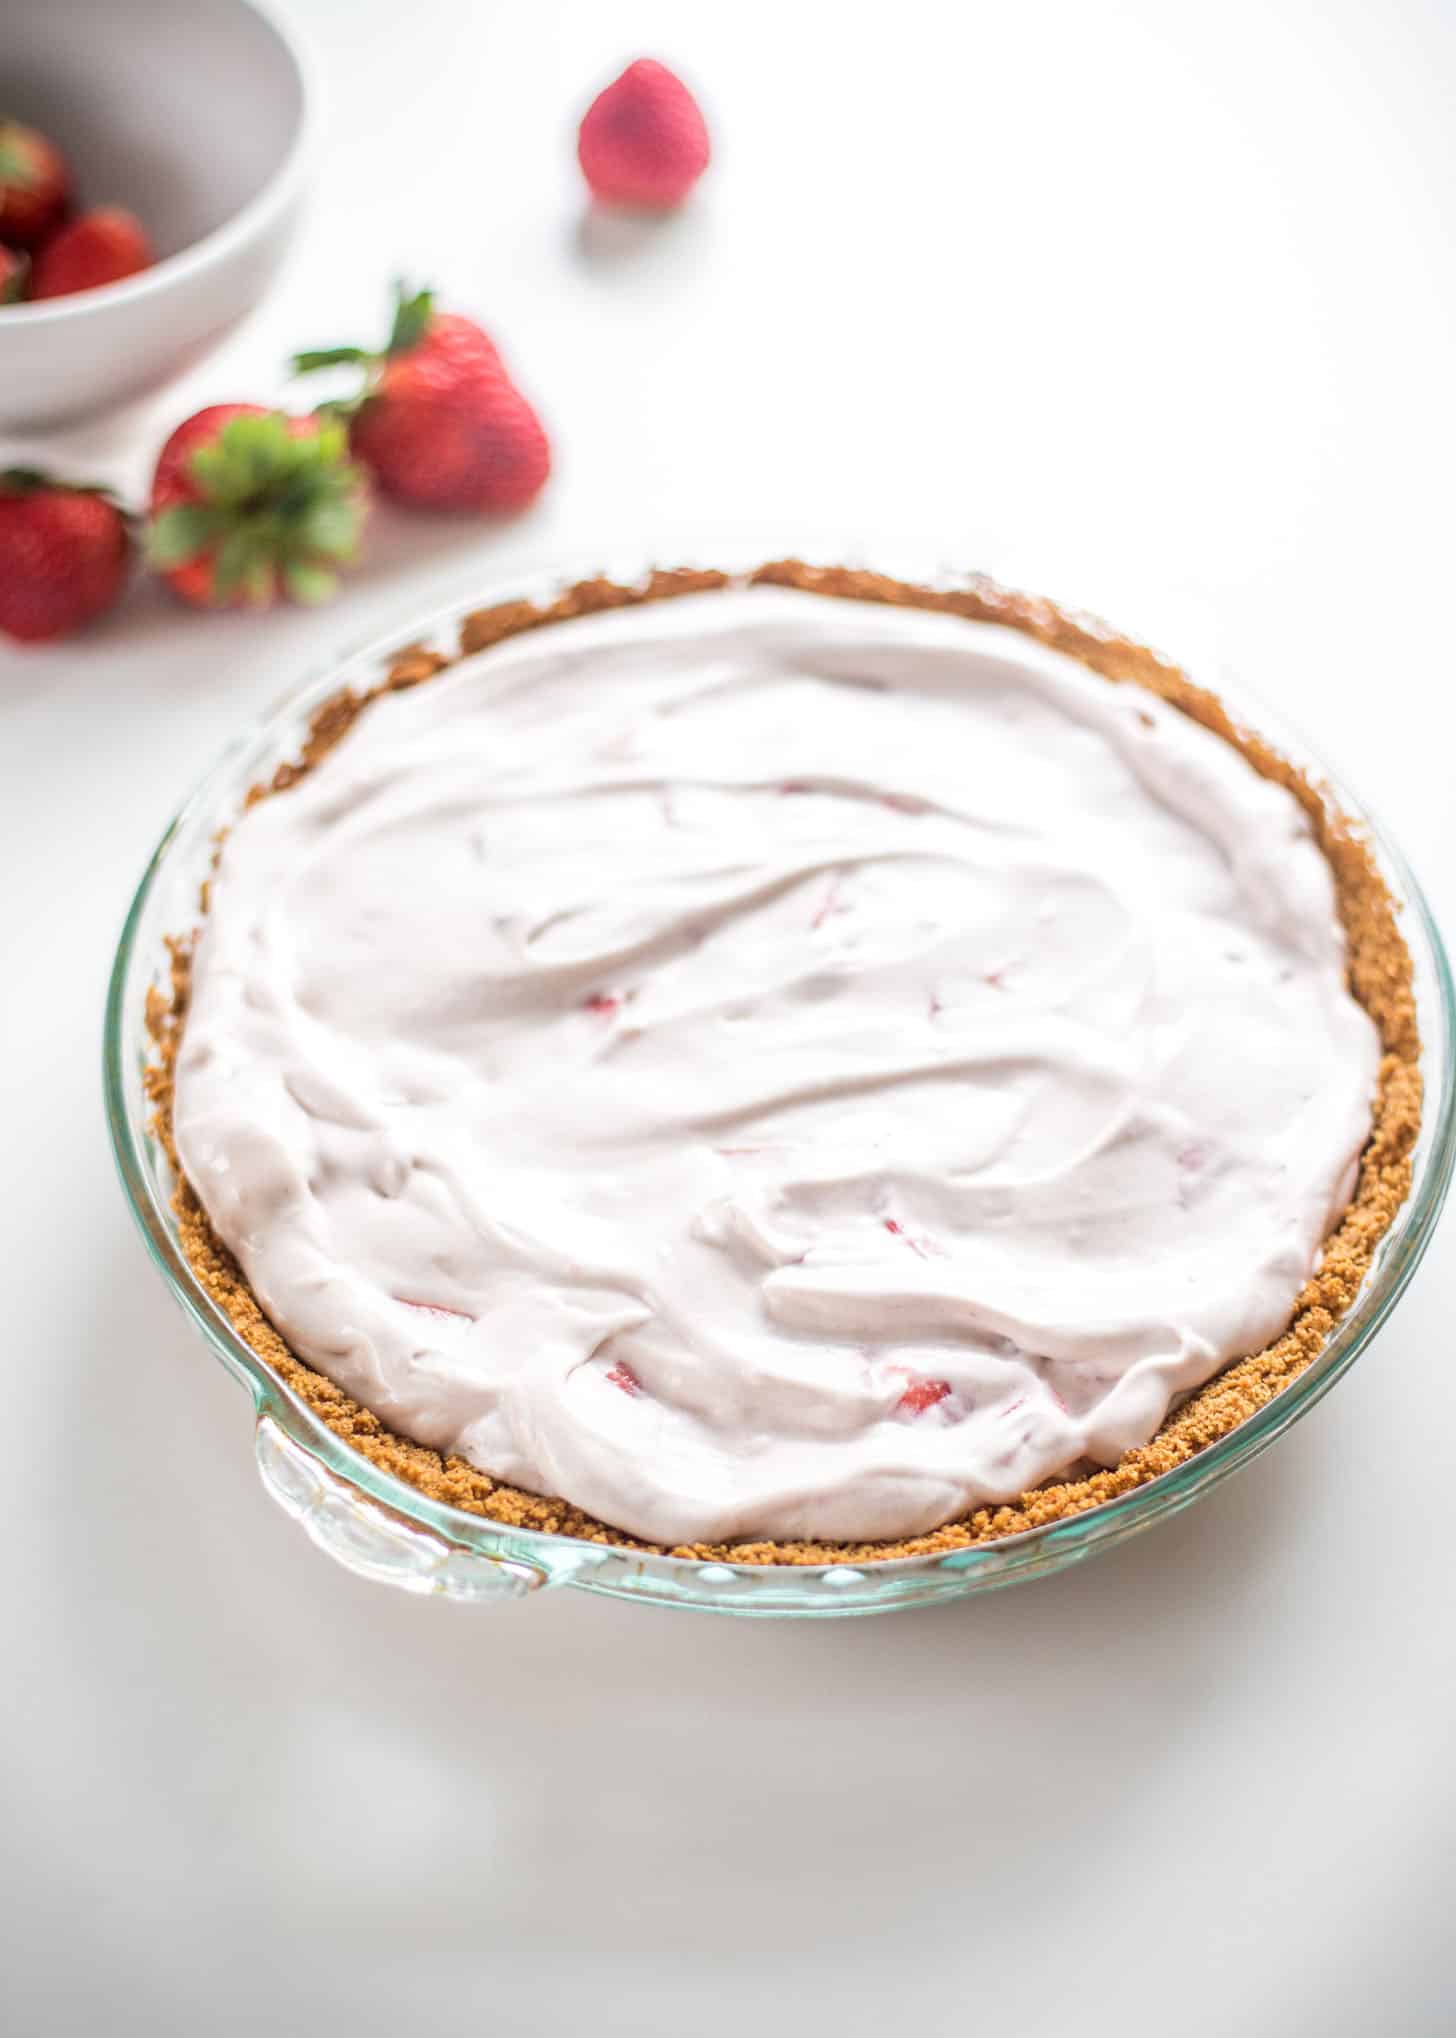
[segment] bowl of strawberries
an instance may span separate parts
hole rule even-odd
[[[47,428],[115,406],[162,383],[207,350],[257,301],[281,259],[297,216],[309,160],[314,98],[305,59],[286,30],[253,0],[70,0],[59,8],[33,0],[7,12],[0,98],[0,429]]]

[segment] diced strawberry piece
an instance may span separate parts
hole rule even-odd
[[[831,915],[839,909],[840,897],[843,884],[843,873],[834,873],[823,901],[815,913],[811,921],[811,929],[817,931]]]
[[[607,1372],[605,1376],[608,1381],[628,1395],[634,1397],[643,1393],[642,1384],[630,1367],[624,1361],[616,1361]]]
[[[887,1218],[883,1221],[885,1230],[893,1236],[900,1238],[914,1252],[923,1259],[945,1256],[942,1248],[930,1241],[911,1233],[896,1218]]]
[[[949,1396],[951,1389],[946,1380],[920,1379],[914,1381],[904,1392],[897,1405],[899,1410],[912,1415],[921,1414]]]
[[[458,1321],[471,1322],[475,1320],[469,1313],[446,1305],[421,1300],[405,1296],[396,1296],[394,1299],[406,1306],[431,1317]]]

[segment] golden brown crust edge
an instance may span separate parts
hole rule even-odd
[[[1262,775],[1286,786],[1307,812],[1332,869],[1348,946],[1351,989],[1378,1027],[1383,1049],[1371,1138],[1363,1155],[1355,1195],[1326,1243],[1322,1264],[1301,1291],[1290,1326],[1272,1345],[1226,1368],[1167,1420],[1152,1440],[1108,1470],[1029,1491],[1013,1504],[983,1509],[922,1536],[878,1543],[756,1542],[675,1547],[671,1555],[740,1563],[833,1564],[940,1555],[1079,1515],[1173,1470],[1257,1412],[1309,1365],[1356,1294],[1376,1249],[1409,1191],[1423,1098],[1411,957],[1397,925],[1397,909],[1365,841],[1320,787],[1258,737],[1235,724],[1220,701],[1159,655],[1088,618],[976,577],[954,590],[930,588],[868,572],[785,560],[764,565],[746,579],[835,597],[923,607],[1007,625],[1079,660],[1111,681],[1136,681],[1236,747]],[[188,1003],[191,942],[172,941],[171,986],[150,991],[146,1019],[158,1056],[146,1075],[155,1132],[178,1178],[174,1202],[183,1250],[200,1286],[273,1373],[356,1451],[375,1465],[436,1500],[502,1524],[639,1549],[652,1548],[558,1500],[503,1485],[462,1460],[410,1442],[293,1354],[265,1316],[178,1165],[172,1129],[173,1073]],[[655,573],[637,587],[593,579],[568,588],[549,603],[509,602],[466,616],[460,630],[460,655],[468,655],[525,630],[586,613],[728,586],[734,575],[687,570]],[[437,652],[412,646],[398,654],[376,690],[333,696],[316,714],[298,759],[249,792],[248,805],[286,788],[319,762],[376,694],[422,683],[451,661]]]

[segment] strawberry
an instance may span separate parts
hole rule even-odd
[[[121,281],[150,267],[156,259],[150,240],[136,217],[121,207],[106,207],[86,212],[58,231],[36,255],[32,292],[34,299],[47,299],[77,293]]]
[[[41,134],[10,119],[0,118],[0,238],[16,248],[30,250],[49,237],[64,220],[70,203],[71,181],[68,166],[58,150]]]
[[[360,468],[348,460],[345,428],[337,420],[290,416],[248,403],[205,407],[177,428],[161,450],[152,484],[147,558],[181,597],[200,606],[270,605],[281,593],[307,604],[329,599],[337,587],[336,567],[355,557],[367,510],[367,484]]]
[[[31,469],[11,469],[0,472],[0,630],[25,643],[64,636],[111,608],[121,593],[132,549],[126,515],[103,490],[59,482]]]
[[[578,139],[578,160],[594,197],[608,204],[656,210],[671,209],[685,198],[709,162],[710,144],[704,119],[692,94],[676,75],[655,60],[642,59],[633,63],[595,99],[581,122]]]
[[[353,400],[322,407],[348,419],[352,449],[368,465],[385,493],[406,504],[429,509],[483,512],[517,511],[527,506],[543,487],[552,465],[549,441],[532,406],[512,382],[491,339],[468,318],[435,311],[433,293],[397,287],[393,329],[382,353],[347,346],[295,355],[295,374],[352,364],[365,370],[363,388]]]
[[[20,301],[24,298],[30,270],[29,258],[23,253],[0,244],[0,306]]]

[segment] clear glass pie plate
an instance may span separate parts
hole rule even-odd
[[[361,1575],[416,1591],[481,1602],[566,1585],[630,1599],[743,1615],[840,1616],[934,1603],[1044,1575],[1080,1561],[1179,1511],[1263,1450],[1318,1401],[1375,1339],[1415,1271],[1438,1218],[1456,1158],[1456,996],[1445,952],[1424,897],[1396,847],[1341,784],[1258,705],[1220,688],[1234,711],[1327,785],[1344,814],[1366,831],[1391,891],[1403,905],[1402,928],[1413,957],[1423,1047],[1424,1113],[1410,1196],[1380,1246],[1358,1296],[1315,1361],[1256,1414],[1176,1469],[1088,1512],[1004,1539],[931,1556],[845,1566],[710,1564],[505,1526],[433,1500],[356,1453],[275,1376],[198,1283],[181,1248],[168,1161],[151,1133],[143,1073],[153,1051],[146,1027],[147,990],[170,979],[166,939],[192,930],[217,831],[238,815],[248,789],[295,755],[319,704],[347,686],[368,689],[404,644],[421,643],[454,653],[461,618],[475,610],[511,599],[544,600],[597,569],[558,569],[514,576],[371,644],[292,693],[227,751],[167,829],[141,880],[123,928],[110,981],[105,1021],[104,1084],[110,1131],[125,1191],[155,1264],[186,1316],[251,1398],[258,1468],[269,1491],[319,1546]],[[612,577],[632,582],[644,577],[640,560]]]

